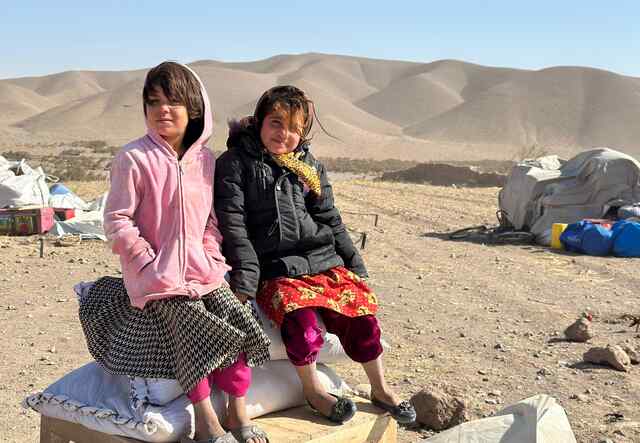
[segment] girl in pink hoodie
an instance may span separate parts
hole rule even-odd
[[[96,282],[80,305],[80,318],[91,354],[108,372],[141,377],[176,378],[194,405],[195,419],[195,438],[198,442],[217,443],[235,442],[266,443],[268,439],[262,430],[248,421],[243,398],[250,384],[252,366],[259,365],[268,360],[268,341],[248,304],[243,304],[234,296],[223,277],[229,269],[220,249],[222,239],[213,209],[214,156],[205,145],[212,133],[212,115],[206,90],[197,75],[188,67],[172,62],[165,62],[150,70],[145,81],[143,97],[147,134],[125,146],[112,161],[111,186],[104,213],[104,229],[114,252],[120,256],[123,278],[103,277]],[[218,420],[210,399],[212,383],[230,395],[225,430]],[[182,442],[195,442],[185,435]]]

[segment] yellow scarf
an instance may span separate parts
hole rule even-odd
[[[298,176],[302,182],[308,186],[317,196],[321,196],[321,182],[316,168],[299,159],[304,152],[300,151],[298,152],[291,152],[284,154],[271,154],[272,157],[278,165],[289,170]]]

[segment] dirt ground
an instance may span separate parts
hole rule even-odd
[[[628,373],[582,363],[582,355],[590,346],[624,343],[640,346],[640,335],[619,317],[624,314],[640,314],[637,301],[640,279],[634,259],[600,258],[564,253],[537,246],[487,245],[477,242],[448,240],[444,234],[458,228],[485,223],[494,224],[498,188],[469,189],[355,180],[335,182],[337,201],[350,228],[368,233],[364,255],[371,277],[370,282],[382,300],[380,315],[384,338],[392,345],[384,357],[389,381],[406,397],[424,388],[436,387],[465,396],[472,418],[488,416],[511,403],[542,392],[554,396],[565,409],[578,442],[598,442],[608,437],[617,442],[640,441],[640,367],[632,367]],[[81,280],[90,280],[106,274],[116,275],[119,268],[116,259],[101,242],[87,242],[75,247],[56,247],[47,241],[44,258],[39,258],[37,238],[0,238],[0,335],[6,338],[0,354],[0,442],[38,442],[39,414],[20,408],[22,399],[90,360],[77,317],[77,305],[71,286]],[[592,312],[597,335],[587,345],[553,340],[584,311]],[[361,369],[356,364],[342,364],[336,369],[351,385],[367,382]],[[400,442],[414,442],[432,433],[418,428],[402,428]],[[622,413],[623,420],[611,423],[605,414]],[[351,212],[379,213],[378,227],[373,226],[373,217]],[[86,197],[96,190],[76,186],[76,191]]]

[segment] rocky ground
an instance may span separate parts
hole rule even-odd
[[[425,388],[435,388],[464,398],[471,419],[488,416],[511,403],[542,392],[554,396],[565,409],[578,442],[599,442],[607,438],[617,442],[640,441],[640,367],[632,366],[627,373],[584,363],[582,356],[590,347],[620,344],[640,346],[640,336],[621,315],[640,314],[637,299],[640,283],[636,260],[573,255],[537,246],[493,245],[475,241],[449,241],[446,233],[458,228],[480,224],[494,224],[498,188],[470,189],[356,180],[337,181],[334,192],[355,239],[365,230],[368,238],[363,252],[371,277],[370,281],[383,303],[379,314],[385,338],[391,345],[385,356],[388,379],[405,398]],[[33,411],[21,409],[20,402],[29,393],[39,390],[90,359],[77,318],[77,306],[71,287],[76,282],[118,272],[117,260],[101,242],[88,242],[72,247],[57,247],[46,241],[44,258],[39,258],[37,238],[4,238],[0,239],[0,335],[5,338],[0,357],[0,442],[37,442],[40,416]],[[592,313],[595,336],[589,343],[570,343],[559,339],[564,329],[584,312]],[[353,364],[338,365],[337,370],[352,386],[366,381],[360,368]],[[425,428],[401,428],[399,442],[413,442],[432,433]],[[75,190],[85,197],[97,196],[102,183],[93,188],[85,184]],[[378,226],[374,226],[374,217],[360,213],[378,213]]]

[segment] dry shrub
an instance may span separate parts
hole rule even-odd
[[[378,173],[409,168],[418,164],[417,162],[404,160],[392,159],[379,160],[367,159],[357,159],[341,157],[336,158],[322,157],[319,159],[329,171],[334,172],[361,173]]]
[[[536,143],[532,143],[534,144],[521,146],[514,155],[513,160],[517,162],[528,159],[534,159],[548,155],[549,153],[548,149]]]
[[[8,151],[4,152],[0,152],[0,154],[8,160],[18,161],[23,159],[28,160],[32,158],[33,158],[32,154],[28,152],[24,151]]]
[[[79,149],[66,149],[62,151],[60,155],[64,157],[73,156],[79,156],[83,154],[83,151]]]
[[[110,159],[100,158],[95,158],[78,155],[76,156],[48,156],[42,157],[42,165],[45,171],[50,175],[56,176],[62,181],[91,181],[100,180],[107,176],[106,168]]]

